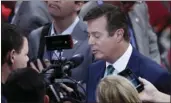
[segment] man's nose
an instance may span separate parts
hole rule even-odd
[[[88,42],[89,45],[94,45],[95,43],[94,39],[90,36]]]
[[[29,57],[27,55],[27,63],[29,61]]]

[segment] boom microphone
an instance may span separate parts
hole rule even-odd
[[[69,71],[74,68],[75,68],[80,65],[83,61],[84,60],[84,56],[79,54],[74,55],[72,58],[71,58],[63,65],[62,70],[65,72]]]

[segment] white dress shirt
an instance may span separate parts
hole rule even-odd
[[[57,32],[56,33],[54,27],[53,22],[51,28],[50,36],[63,35],[68,35],[72,34],[73,31],[75,27],[78,23],[79,21],[79,17],[77,16],[72,24],[64,31],[60,34],[56,34]],[[59,52],[56,50],[55,50],[52,57],[52,60],[56,60],[60,58],[58,58],[59,56]],[[63,52],[60,54],[63,55]]]
[[[79,21],[79,17],[77,16],[72,24],[64,31],[60,34],[56,34],[53,23],[52,24],[50,36],[61,35],[67,35],[72,33],[75,27]]]
[[[112,64],[108,62],[106,62],[106,68],[105,72],[104,77],[107,76],[107,69],[108,65],[113,65],[113,66],[115,69],[113,73],[112,74],[112,75],[116,75],[125,69],[126,69],[126,67],[127,65],[133,50],[132,46],[130,43],[129,46],[125,52],[117,61]]]

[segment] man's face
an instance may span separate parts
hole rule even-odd
[[[109,34],[106,28],[107,24],[106,18],[107,17],[103,16],[96,19],[90,20],[88,22],[88,30],[89,40],[89,44],[91,47],[91,49],[96,58],[97,59],[110,60],[111,56],[112,55],[116,52],[114,50],[116,49],[117,45],[116,38],[117,38],[115,34],[113,36],[109,36]]]
[[[26,38],[24,36],[24,41],[23,46],[20,53],[16,53],[16,51],[13,56],[14,57],[13,60],[12,68],[14,69],[27,67],[27,63],[29,59],[27,55],[28,53],[28,42]]]
[[[47,2],[49,12],[52,17],[65,17],[70,15],[75,12],[76,12],[77,8],[77,7],[74,1],[67,0],[63,0],[53,1],[50,0],[48,1]]]

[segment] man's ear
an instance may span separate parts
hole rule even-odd
[[[49,103],[49,97],[50,96],[46,95],[44,97],[44,103]]]
[[[117,38],[117,42],[121,42],[124,38],[124,29],[122,28],[118,29],[115,31],[115,34]]]
[[[10,53],[9,51],[9,61],[8,62],[12,64],[10,65],[14,64],[15,54],[15,50],[13,48],[13,51],[12,49]]]
[[[76,6],[75,11],[77,12],[81,10],[81,9],[84,4],[84,2],[82,1],[78,1],[80,2],[76,3]]]

